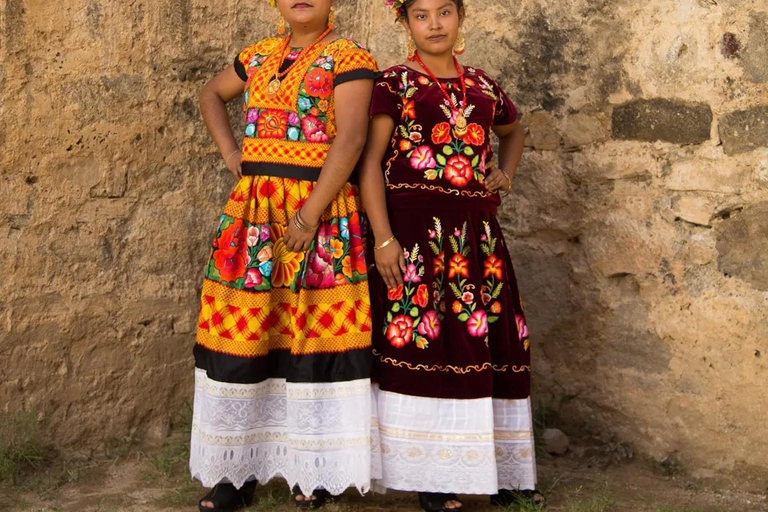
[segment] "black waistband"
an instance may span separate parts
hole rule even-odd
[[[242,174],[245,176],[272,176],[307,181],[317,181],[321,173],[322,169],[313,167],[284,164],[279,164],[263,162],[242,162]],[[350,183],[357,184],[358,180],[357,170],[354,170],[352,174],[347,181]]]

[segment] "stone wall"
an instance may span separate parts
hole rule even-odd
[[[570,399],[561,411],[570,432],[594,432],[659,460],[672,456],[698,477],[728,473],[758,476],[768,473],[768,317],[768,5],[762,0],[561,0],[473,0],[467,25],[468,52],[464,59],[496,76],[523,110],[530,133],[526,155],[501,213],[530,317],[535,359],[535,400]],[[115,0],[0,0],[0,187],[0,257],[4,270],[0,293],[0,407],[36,411],[55,445],[65,448],[100,448],[112,440],[130,437],[159,439],[167,432],[170,417],[191,396],[193,335],[203,265],[220,211],[233,184],[200,119],[196,96],[203,84],[249,43],[273,32],[274,14],[264,1]],[[384,67],[402,59],[405,39],[379,0],[339,0],[343,30],[368,45]]]

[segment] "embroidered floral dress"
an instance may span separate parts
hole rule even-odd
[[[492,162],[491,126],[512,124],[517,118],[517,109],[495,82],[479,69],[466,68],[468,130],[460,137],[454,129],[457,109],[462,98],[460,79],[442,81],[448,87],[451,103],[430,77],[402,65],[388,69],[375,85],[371,114],[392,116],[396,127],[382,166],[385,177],[390,224],[405,252],[407,267],[402,288],[388,290],[375,270],[370,274],[374,333],[374,380],[378,383],[377,406],[384,487],[402,490],[492,495],[499,489],[534,489],[536,481],[530,405],[530,362],[528,332],[512,265],[496,215],[500,199],[498,193],[489,193],[483,185],[488,163]]]
[[[272,37],[249,47],[237,56],[234,67],[244,83],[244,107],[243,176],[232,193],[217,229],[205,274],[194,355],[196,363],[194,410],[190,465],[193,476],[209,487],[225,480],[239,487],[249,479],[265,482],[278,474],[307,494],[320,487],[339,494],[351,485],[365,491],[370,483],[370,378],[371,322],[366,260],[366,226],[354,177],[344,185],[321,217],[321,225],[308,252],[290,253],[283,240],[288,221],[310,196],[336,134],[334,111],[334,88],[346,81],[375,78],[376,62],[366,50],[346,38],[319,45],[302,56],[299,49],[290,49],[281,70],[294,63],[274,97],[265,91],[283,62],[282,39]]]

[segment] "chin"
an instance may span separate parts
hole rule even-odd
[[[452,52],[453,48],[452,44],[445,43],[435,44],[431,44],[427,42],[426,44],[422,46],[424,52],[435,55],[440,55],[448,52]]]

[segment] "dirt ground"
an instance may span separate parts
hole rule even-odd
[[[180,433],[171,437],[163,447],[147,451],[128,446],[118,450],[109,457],[97,460],[56,460],[17,476],[15,485],[0,483],[0,511],[31,511],[166,512],[197,509],[197,501],[205,492],[200,485],[190,480],[186,471],[186,435]],[[563,457],[539,456],[540,489],[547,494],[548,510],[570,512],[663,512],[768,511],[768,495],[709,488],[685,475],[682,468],[656,465],[603,451],[596,456],[588,450],[578,450]],[[413,512],[419,511],[414,493],[392,492],[385,495],[362,496],[352,489],[326,508],[330,512],[376,512],[386,510]],[[285,482],[276,481],[258,489],[256,501],[248,512],[287,512],[293,510]],[[495,510],[487,504],[487,497],[466,496],[464,500],[464,509],[480,512]],[[506,512],[527,512],[538,509],[532,507],[509,508]]]

